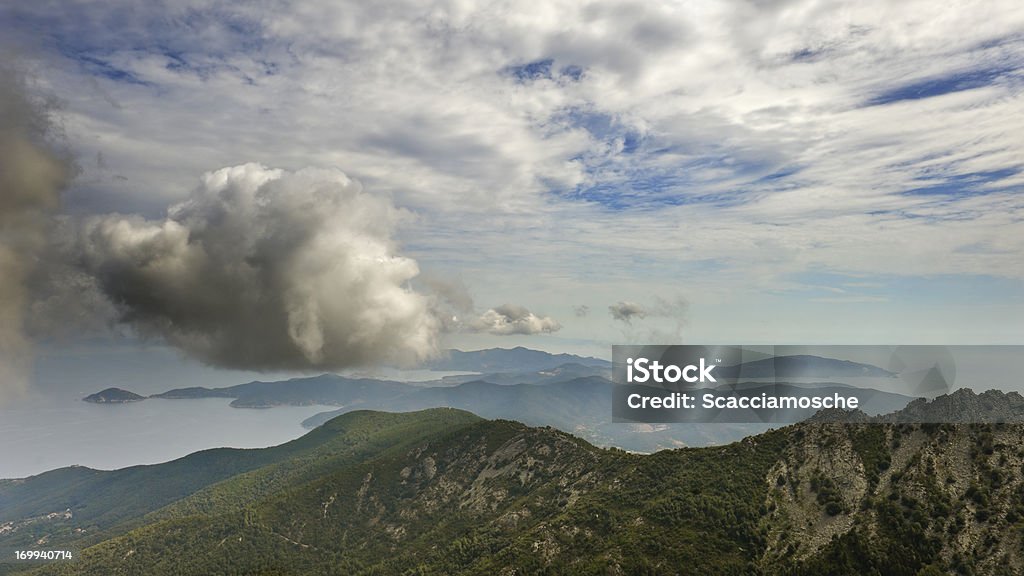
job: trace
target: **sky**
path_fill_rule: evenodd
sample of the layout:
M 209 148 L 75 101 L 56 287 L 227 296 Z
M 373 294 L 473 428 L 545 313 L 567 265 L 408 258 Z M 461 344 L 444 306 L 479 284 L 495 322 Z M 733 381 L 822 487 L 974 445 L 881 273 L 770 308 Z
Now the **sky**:
M 628 343 L 809 344 L 1023 344 L 1024 328 L 1024 6 L 1009 0 L 941 3 L 920 1 L 550 2 L 525 10 L 516 2 L 61 2 L 40 0 L 0 8 L 0 48 L 37 123 L 7 130 L 65 165 L 48 176 L 46 194 L 61 196 L 58 208 L 40 200 L 26 209 L 47 221 L 31 229 L 48 239 L 16 251 L 6 313 L 18 330 L 1 339 L 0 362 L 35 354 L 36 372 L 57 382 L 83 368 L 68 359 L 90 357 L 90 366 L 116 373 L 102 357 L 150 358 L 184 375 L 315 372 L 386 364 L 414 366 L 445 348 L 526 347 L 610 357 L 611 345 Z M 6 243 L 27 233 L 4 219 Z

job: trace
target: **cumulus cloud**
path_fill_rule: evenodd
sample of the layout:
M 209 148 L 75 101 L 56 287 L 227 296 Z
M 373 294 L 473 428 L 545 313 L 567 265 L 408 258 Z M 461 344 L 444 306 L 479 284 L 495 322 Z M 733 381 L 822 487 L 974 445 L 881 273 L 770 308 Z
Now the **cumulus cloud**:
M 431 313 L 428 298 L 407 287 L 419 271 L 416 261 L 398 254 L 391 236 L 400 213 L 387 201 L 364 192 L 361 185 L 339 170 L 309 168 L 292 172 L 247 163 L 207 173 L 189 199 L 171 207 L 163 221 L 117 215 L 90 218 L 81 225 L 77 254 L 84 269 L 94 277 L 105 296 L 118 307 L 119 319 L 145 336 L 157 336 L 207 364 L 224 367 L 264 370 L 287 369 L 334 369 L 384 361 L 408 366 L 436 354 L 439 322 Z
M 589 314 L 590 308 L 588 305 L 583 304 L 583 305 L 574 306 L 573 310 L 576 317 L 585 317 Z
M 511 335 L 516 334 L 527 335 L 556 332 L 562 327 L 556 320 L 547 316 L 538 316 L 524 307 L 510 304 L 506 304 L 489 310 L 468 323 L 470 329 L 479 332 L 486 332 L 497 335 Z
M 488 309 L 481 313 L 476 307 L 468 288 L 459 279 L 443 278 L 427 274 L 420 280 L 430 298 L 431 310 L 440 323 L 442 331 L 448 333 L 468 332 L 473 333 L 488 333 L 496 335 L 529 335 L 555 332 L 561 329 L 561 324 L 549 316 L 539 316 L 523 306 L 508 304 Z
M 647 307 L 638 303 L 627 301 L 620 301 L 608 307 L 613 319 L 619 321 L 629 324 L 636 318 L 640 319 L 645 318 L 648 314 Z
M 53 144 L 52 104 L 31 96 L 25 77 L 14 65 L 0 61 L 0 401 L 22 392 L 27 385 L 32 367 L 32 343 L 25 333 L 26 313 L 30 295 L 28 283 L 46 249 L 53 211 L 58 207 L 61 192 L 71 175 L 71 164 L 65 155 L 56 151 Z

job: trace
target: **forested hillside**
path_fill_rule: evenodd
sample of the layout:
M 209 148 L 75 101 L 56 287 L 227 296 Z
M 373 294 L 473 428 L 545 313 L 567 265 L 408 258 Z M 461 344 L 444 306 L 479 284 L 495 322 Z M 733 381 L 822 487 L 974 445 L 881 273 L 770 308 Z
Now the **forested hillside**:
M 38 567 L 36 574 L 758 574 L 770 575 L 865 574 L 1020 574 L 1024 569 L 1024 426 L 1013 424 L 804 423 L 772 431 L 724 447 L 670 450 L 647 456 L 597 448 L 563 432 L 506 421 L 482 421 L 454 410 L 431 410 L 409 415 L 362 412 L 341 416 L 320 430 L 351 439 L 358 420 L 362 447 L 381 439 L 375 452 L 321 458 L 314 450 L 290 464 L 284 460 L 210 485 L 139 520 L 140 526 L 88 548 L 76 562 Z

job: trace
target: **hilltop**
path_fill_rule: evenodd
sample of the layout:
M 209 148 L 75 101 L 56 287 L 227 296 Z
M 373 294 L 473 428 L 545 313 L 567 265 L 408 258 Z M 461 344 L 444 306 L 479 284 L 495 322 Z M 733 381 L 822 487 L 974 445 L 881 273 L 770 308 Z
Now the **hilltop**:
M 81 562 L 38 569 L 39 574 L 418 574 L 594 573 L 815 575 L 822 574 L 1016 574 L 1024 570 L 1024 426 L 1006 424 L 800 423 L 721 447 L 669 450 L 646 456 L 597 448 L 564 432 L 501 420 L 484 421 L 462 411 L 437 409 L 409 414 L 355 412 L 339 416 L 287 447 L 255 451 L 269 462 L 214 480 L 160 507 L 93 529 Z M 31 524 L 34 538 L 80 521 L 93 490 L 76 492 L 71 516 Z M 39 477 L 0 487 L 0 511 L 45 489 Z M 1015 403 L 1014 395 L 966 391 L 927 403 L 968 402 Z M 190 468 L 178 462 L 152 467 L 154 476 L 171 485 Z M 52 498 L 24 515 L 62 509 L 70 501 Z M 205 469 L 220 469 L 216 452 L 202 462 Z M 76 542 L 70 531 L 50 542 Z M 149 484 L 135 483 L 135 491 L 146 491 Z M 241 451 L 226 451 L 222 456 L 236 458 Z
M 146 397 L 123 389 L 111 387 L 85 397 L 83 401 L 92 403 L 105 404 L 115 404 L 142 401 L 146 399 Z

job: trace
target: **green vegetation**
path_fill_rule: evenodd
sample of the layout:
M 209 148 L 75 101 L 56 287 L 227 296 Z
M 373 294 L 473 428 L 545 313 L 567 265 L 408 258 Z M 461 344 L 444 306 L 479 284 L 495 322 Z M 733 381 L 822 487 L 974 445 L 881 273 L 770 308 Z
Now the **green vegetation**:
M 549 428 L 529 428 L 511 421 L 483 421 L 454 410 L 429 410 L 411 422 L 406 415 L 364 413 L 344 415 L 317 431 L 358 447 L 342 456 L 323 457 L 324 447 L 343 443 L 304 438 L 312 447 L 288 461 L 274 463 L 210 485 L 140 520 L 139 527 L 89 548 L 79 563 L 41 568 L 41 574 L 351 574 L 493 574 L 506 565 L 519 566 L 528 573 L 602 573 L 614 565 L 628 573 L 666 574 L 685 563 L 707 574 L 741 574 L 750 568 L 750 552 L 764 548 L 764 538 L 759 523 L 769 486 L 763 480 L 782 453 L 787 435 L 779 432 L 722 448 L 667 451 L 647 457 L 594 447 L 577 438 Z
M 218 449 L 199 452 L 164 464 L 132 467 L 108 472 L 79 467 L 59 469 L 24 480 L 0 484 L 0 523 L 42 517 L 54 512 L 70 511 L 73 518 L 31 522 L 15 532 L 0 535 L 0 547 L 14 547 L 46 538 L 49 546 L 73 543 L 87 545 L 141 523 L 146 515 L 172 503 L 179 503 L 164 514 L 204 507 L 202 489 L 230 478 L 230 487 L 216 492 L 226 510 L 271 491 L 289 478 L 299 478 L 303 473 L 315 475 L 319 467 L 344 466 L 353 461 L 361 461 L 426 429 L 433 431 L 477 421 L 478 417 L 462 411 L 441 409 L 412 414 L 350 413 L 291 442 L 265 449 Z M 245 474 L 257 470 L 251 478 Z M 195 499 L 181 500 L 195 494 Z
M 844 575 L 1017 574 L 1024 564 L 1024 481 L 1019 474 L 1024 458 L 1024 427 L 804 424 L 777 430 L 722 447 L 665 451 L 647 456 L 597 448 L 564 432 L 503 420 L 485 421 L 459 410 L 437 409 L 405 414 L 358 412 L 343 415 L 297 441 L 266 451 L 217 451 L 153 468 L 164 476 L 157 495 L 184 490 L 179 477 L 189 462 L 188 474 L 202 476 L 199 467 L 218 469 L 244 461 L 239 453 L 252 452 L 241 471 L 201 485 L 161 506 L 120 507 L 116 523 L 66 542 L 87 547 L 80 562 L 30 569 L 36 575 L 106 574 L 425 575 L 491 575 L 514 566 L 517 574 L 675 574 Z M 67 469 L 36 480 L 34 490 L 74 491 L 61 482 L 103 485 L 93 470 Z M 2 483 L 0 495 L 34 495 L 24 484 Z M 98 504 L 88 499 L 95 491 L 76 504 L 84 516 Z M 142 500 L 150 488 L 138 484 L 136 501 Z M 124 490 L 121 476 L 104 477 Z M 53 530 L 58 520 L 35 531 Z
M 846 511 L 842 497 L 835 483 L 831 478 L 824 476 L 822 472 L 817 471 L 811 476 L 810 483 L 810 488 L 812 492 L 816 493 L 816 502 L 823 507 L 826 513 L 831 517 Z
M 891 462 L 891 457 L 886 440 L 886 427 L 879 425 L 867 425 L 860 428 L 853 436 L 852 446 L 861 461 L 870 486 L 875 488 L 879 479 L 879 475 L 889 469 Z

